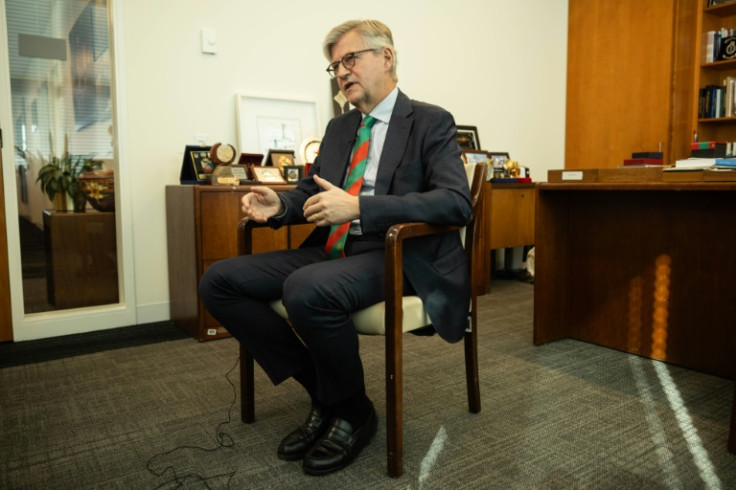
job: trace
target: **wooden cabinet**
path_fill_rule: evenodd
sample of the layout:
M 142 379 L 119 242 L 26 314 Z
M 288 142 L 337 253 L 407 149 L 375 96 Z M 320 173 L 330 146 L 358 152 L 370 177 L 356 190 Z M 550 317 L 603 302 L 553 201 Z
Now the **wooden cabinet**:
M 694 72 L 697 61 L 695 19 L 704 0 L 667 0 L 644 2 L 637 0 L 569 0 L 569 13 L 565 168 L 612 168 L 620 166 L 625 158 L 630 158 L 632 152 L 662 150 L 666 164 L 688 156 L 693 127 L 692 116 L 697 94 L 693 84 Z
M 485 293 L 490 291 L 490 280 L 492 264 L 491 251 L 497 249 L 515 247 L 534 244 L 535 194 L 535 184 L 494 184 L 486 182 L 484 192 L 484 203 L 483 236 Z
M 218 260 L 237 255 L 237 224 L 243 216 L 240 210 L 240 198 L 250 190 L 250 186 L 217 186 L 171 185 L 166 187 L 167 231 L 167 241 L 171 320 L 197 340 L 201 341 L 228 336 L 227 332 L 204 308 L 198 294 L 199 280 L 207 267 Z M 254 252 L 297 247 L 313 228 L 313 225 L 298 225 L 274 230 L 269 228 L 254 230 Z M 290 189 L 292 185 L 272 186 L 278 193 Z
M 90 211 L 81 213 L 61 212 L 46 210 L 43 215 L 47 274 L 47 289 L 48 301 L 57 309 L 61 309 L 118 303 L 119 295 L 117 264 L 116 232 L 115 213 Z
M 721 4 L 710 7 L 707 6 L 708 0 L 702 0 L 698 13 L 698 22 L 699 32 L 696 38 L 697 45 L 696 52 L 705 53 L 705 36 L 708 31 L 717 31 L 724 27 L 728 29 L 736 29 L 736 1 Z M 736 117 L 724 117 L 714 118 L 698 117 L 698 105 L 694 104 L 692 116 L 700 141 L 718 141 L 731 142 L 736 141 Z M 736 59 L 706 63 L 704 58 L 699 58 L 696 64 L 698 68 L 695 73 L 695 86 L 699 89 L 711 85 L 722 85 L 725 77 L 736 77 Z M 695 91 L 695 101 L 699 100 L 699 93 Z

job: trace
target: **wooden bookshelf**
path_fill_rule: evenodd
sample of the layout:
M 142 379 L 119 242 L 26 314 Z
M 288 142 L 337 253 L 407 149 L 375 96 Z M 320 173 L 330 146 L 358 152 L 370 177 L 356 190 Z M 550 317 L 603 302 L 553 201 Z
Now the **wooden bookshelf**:
M 708 31 L 718 30 L 721 28 L 736 29 L 736 0 L 713 6 L 708 7 L 708 0 L 701 0 L 696 25 L 698 29 L 695 34 L 695 52 L 699 56 L 694 76 L 695 96 L 692 119 L 694 128 L 700 141 L 736 141 L 736 117 L 699 118 L 698 110 L 699 102 L 699 90 L 709 85 L 722 85 L 725 77 L 736 77 L 736 59 L 715 61 L 707 64 L 703 58 L 705 49 L 703 45 Z

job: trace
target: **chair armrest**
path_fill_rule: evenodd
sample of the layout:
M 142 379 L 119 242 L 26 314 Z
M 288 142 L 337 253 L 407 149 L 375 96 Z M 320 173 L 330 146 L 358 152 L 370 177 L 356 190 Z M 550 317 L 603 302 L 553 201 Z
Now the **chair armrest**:
M 402 318 L 403 314 L 401 308 L 403 292 L 403 243 L 405 239 L 460 230 L 461 226 L 451 225 L 436 225 L 420 222 L 411 222 L 409 223 L 400 223 L 392 226 L 386 235 L 385 254 L 386 319 L 387 346 L 394 356 L 393 350 L 397 339 L 402 333 Z M 392 325 L 392 329 L 387 328 Z
M 270 226 L 266 222 L 262 223 L 257 222 L 245 217 L 240 220 L 238 224 L 238 255 L 247 255 L 252 254 L 252 230 L 256 228 L 261 228 Z

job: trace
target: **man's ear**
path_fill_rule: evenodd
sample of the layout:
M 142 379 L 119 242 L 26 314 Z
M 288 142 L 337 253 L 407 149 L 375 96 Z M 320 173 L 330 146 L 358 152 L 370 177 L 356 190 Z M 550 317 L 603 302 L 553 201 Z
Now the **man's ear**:
M 391 49 L 387 47 L 383 47 L 384 64 L 385 66 L 390 69 L 393 65 L 393 53 Z

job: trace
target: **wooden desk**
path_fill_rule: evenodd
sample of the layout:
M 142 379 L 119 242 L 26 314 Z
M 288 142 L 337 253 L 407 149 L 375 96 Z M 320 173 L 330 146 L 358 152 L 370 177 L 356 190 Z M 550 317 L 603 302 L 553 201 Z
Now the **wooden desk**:
M 206 311 L 199 297 L 198 285 L 204 270 L 216 261 L 237 255 L 237 224 L 243 216 L 240 210 L 240 199 L 252 186 L 176 185 L 167 185 L 166 190 L 168 270 L 169 274 L 170 315 L 173 322 L 196 339 L 202 341 L 229 336 L 228 332 Z M 310 223 L 273 230 L 268 228 L 254 230 L 254 253 L 298 246 L 314 227 Z M 273 189 L 279 192 L 291 189 L 294 185 L 273 185 Z
M 490 279 L 492 267 L 491 251 L 498 249 L 529 245 L 533 245 L 535 241 L 534 233 L 535 209 L 535 184 L 494 184 L 486 182 L 484 192 L 484 218 L 482 227 L 483 231 L 484 269 L 484 294 L 490 292 Z
M 80 213 L 45 210 L 43 214 L 47 276 L 47 294 L 49 303 L 60 309 L 90 306 L 115 303 L 119 302 L 115 213 L 90 211 Z
M 736 183 L 717 183 L 581 184 L 539 184 L 536 211 L 536 233 L 534 343 L 539 344 L 569 337 L 641 355 L 732 379 L 736 376 L 736 255 L 733 250 L 736 240 Z M 731 422 L 729 450 L 736 453 L 736 405 Z

